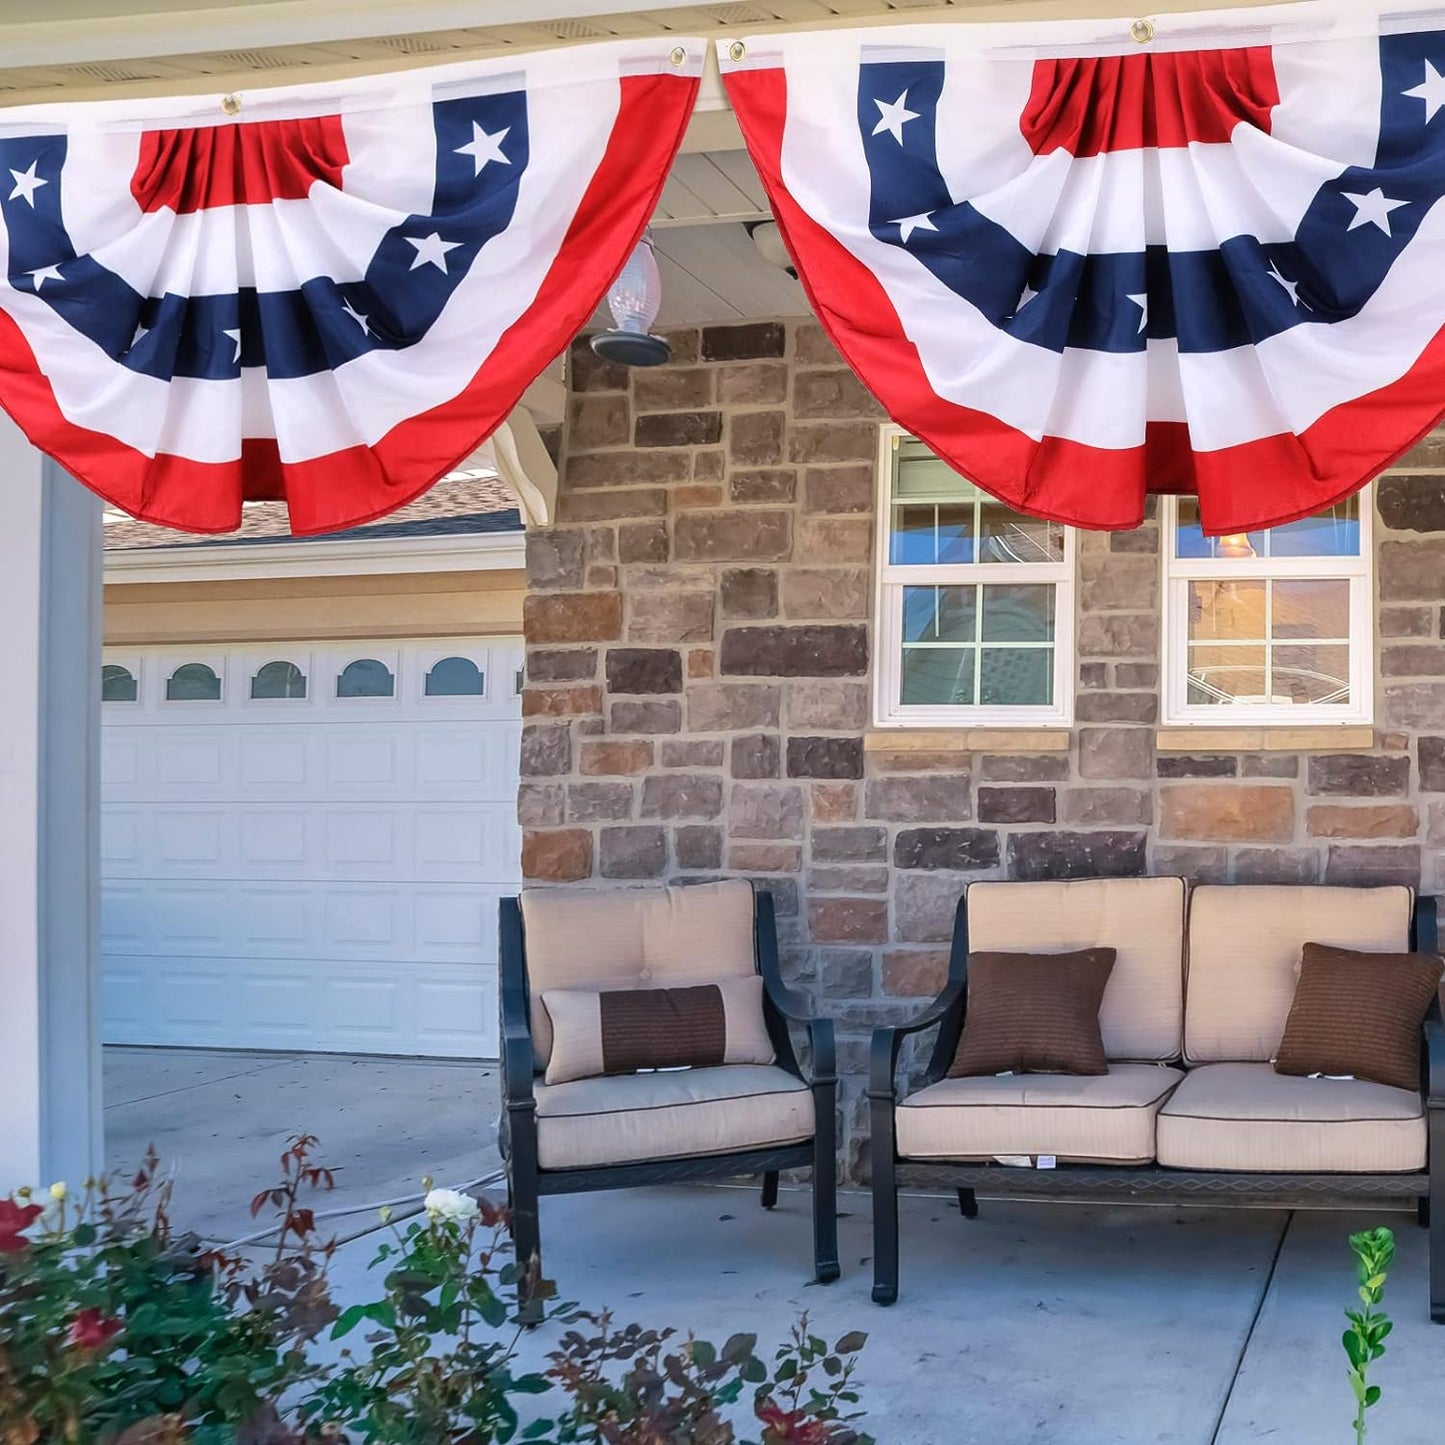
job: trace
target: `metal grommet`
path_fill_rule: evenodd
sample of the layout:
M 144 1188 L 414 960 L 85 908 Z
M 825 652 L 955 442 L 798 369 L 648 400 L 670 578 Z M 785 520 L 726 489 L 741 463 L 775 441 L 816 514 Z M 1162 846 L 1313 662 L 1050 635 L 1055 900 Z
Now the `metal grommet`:
M 1130 28 L 1131 38 L 1140 45 L 1148 44 L 1155 38 L 1156 28 L 1152 20 L 1145 18 L 1141 18 L 1134 21 Z
M 239 114 L 242 108 L 242 103 L 239 96 L 233 93 L 223 97 L 221 101 L 221 109 L 226 115 L 233 116 Z
M 671 62 L 674 67 L 681 67 L 686 63 L 687 57 L 686 51 L 683 47 L 679 46 L 671 51 L 670 58 Z
M 734 41 L 729 48 L 729 56 L 732 61 L 737 62 L 742 61 L 746 55 L 746 48 L 743 42 L 739 41 Z

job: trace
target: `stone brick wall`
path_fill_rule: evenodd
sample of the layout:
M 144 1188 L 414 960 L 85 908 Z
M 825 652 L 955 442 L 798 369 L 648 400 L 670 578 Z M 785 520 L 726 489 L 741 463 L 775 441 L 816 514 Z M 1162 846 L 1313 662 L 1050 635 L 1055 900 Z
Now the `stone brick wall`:
M 990 750 L 963 751 L 949 738 L 934 752 L 868 735 L 877 409 L 813 323 L 762 322 L 673 333 L 670 365 L 631 373 L 574 348 L 557 526 L 528 535 L 527 662 L 519 808 L 528 880 L 614 885 L 748 875 L 777 899 L 787 971 L 838 1017 L 850 1170 L 858 1171 L 868 1030 L 909 1010 L 942 983 L 953 907 L 967 880 L 1171 872 L 1203 881 L 1402 881 L 1445 889 L 1438 845 L 1445 837 L 1445 438 L 1429 440 L 1378 486 L 1379 723 L 1372 746 L 1355 752 L 1177 752 L 1158 747 L 1160 602 L 1159 527 L 1079 538 L 1077 710 L 1067 751 L 1025 751 L 994 733 Z

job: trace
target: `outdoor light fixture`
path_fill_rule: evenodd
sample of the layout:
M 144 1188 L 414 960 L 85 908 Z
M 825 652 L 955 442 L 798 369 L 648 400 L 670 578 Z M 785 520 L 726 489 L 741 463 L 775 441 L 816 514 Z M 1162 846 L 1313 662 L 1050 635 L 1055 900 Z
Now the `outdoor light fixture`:
M 648 333 L 658 314 L 661 300 L 661 277 L 650 237 L 644 235 L 608 292 L 607 300 L 616 328 L 591 338 L 592 350 L 605 360 L 630 366 L 653 366 L 665 363 L 670 357 L 670 347 L 665 339 Z
M 771 219 L 743 223 L 745 228 L 762 258 L 769 264 L 783 271 L 791 277 L 797 280 L 797 273 L 776 221 Z

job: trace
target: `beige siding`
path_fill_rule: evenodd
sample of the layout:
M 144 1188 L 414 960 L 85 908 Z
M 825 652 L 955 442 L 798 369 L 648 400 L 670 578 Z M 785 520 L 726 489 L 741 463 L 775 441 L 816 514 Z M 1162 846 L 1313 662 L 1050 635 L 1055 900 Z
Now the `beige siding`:
M 525 580 L 521 569 L 375 576 L 265 579 L 211 582 L 109 584 L 105 588 L 104 634 L 107 646 L 200 642 L 229 642 L 520 634 Z

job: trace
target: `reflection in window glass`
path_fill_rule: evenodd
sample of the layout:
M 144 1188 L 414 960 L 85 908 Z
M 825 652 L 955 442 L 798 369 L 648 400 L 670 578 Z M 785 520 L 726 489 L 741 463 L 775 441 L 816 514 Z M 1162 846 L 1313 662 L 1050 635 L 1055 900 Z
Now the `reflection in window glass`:
M 347 665 L 337 678 L 336 693 L 337 698 L 389 698 L 394 695 L 395 681 L 394 676 L 384 663 L 374 659 L 359 659 Z
M 482 696 L 484 691 L 484 681 L 482 673 L 475 663 L 468 659 L 460 657 L 450 657 L 441 660 L 427 673 L 425 685 L 425 696 Z
M 1344 578 L 1267 578 L 1253 581 L 1233 578 L 1189 581 L 1187 701 L 1191 707 L 1246 704 L 1344 706 L 1350 703 L 1350 582 Z
M 218 674 L 208 665 L 200 663 L 190 663 L 179 666 L 166 682 L 166 701 L 219 701 L 221 696 L 221 683 Z
M 273 661 L 262 666 L 252 679 L 250 694 L 252 699 L 304 699 L 307 694 L 307 680 L 300 668 L 292 663 L 284 661 Z
M 138 685 L 137 680 L 128 669 L 121 665 L 107 664 L 102 667 L 101 697 L 103 702 L 136 702 L 138 698 Z
M 1052 703 L 1055 626 L 1055 587 L 1045 584 L 985 584 L 981 586 L 906 586 L 903 590 L 901 701 L 904 705 L 1046 706 Z
M 1180 559 L 1248 560 L 1293 557 L 1356 557 L 1360 555 L 1360 499 L 1357 494 L 1321 513 L 1262 531 L 1207 538 L 1203 532 L 1197 499 L 1183 496 L 1177 500 L 1177 525 L 1174 555 Z

